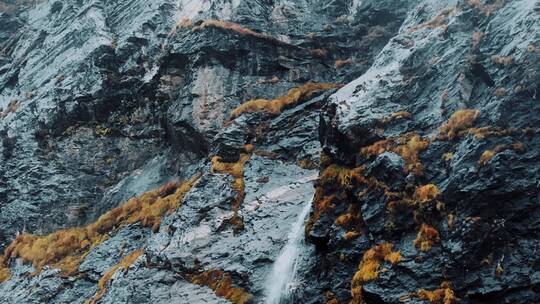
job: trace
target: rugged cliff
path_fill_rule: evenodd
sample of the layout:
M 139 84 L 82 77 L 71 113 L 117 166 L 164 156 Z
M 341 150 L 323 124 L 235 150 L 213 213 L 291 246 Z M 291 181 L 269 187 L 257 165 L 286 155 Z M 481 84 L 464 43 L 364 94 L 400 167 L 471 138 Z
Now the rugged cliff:
M 281 292 L 281 303 L 540 303 L 540 220 L 540 48 L 540 0 L 364 0 L 154 0 L 46 0 L 4 0 L 0 2 L 0 160 L 0 280 L 0 301 L 13 303 L 265 303 L 272 292 Z M 290 259 L 292 273 L 283 287 L 270 274 L 283 259 Z M 286 253 L 296 222 L 303 224 L 307 243 Z M 306 220 L 299 215 L 311 208 Z

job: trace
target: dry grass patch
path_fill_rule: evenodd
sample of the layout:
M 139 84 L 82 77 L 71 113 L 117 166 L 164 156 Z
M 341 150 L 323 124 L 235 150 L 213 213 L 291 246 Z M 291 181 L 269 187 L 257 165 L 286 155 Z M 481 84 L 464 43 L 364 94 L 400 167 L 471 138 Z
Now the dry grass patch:
M 360 233 L 355 231 L 350 231 L 346 232 L 343 236 L 343 239 L 348 240 L 350 240 L 358 238 L 360 235 Z
M 491 150 L 487 150 L 483 152 L 478 162 L 479 165 L 482 166 L 486 165 L 495 155 L 496 154 L 495 151 Z
M 473 109 L 463 109 L 455 112 L 449 119 L 446 123 L 441 126 L 438 138 L 441 140 L 452 140 L 460 136 L 470 128 L 472 127 L 474 123 L 480 115 L 480 111 Z
M 337 69 L 339 69 L 349 65 L 353 62 L 351 58 L 347 58 L 349 59 L 343 59 L 345 60 L 340 59 L 336 60 L 334 66 Z
M 421 29 L 429 29 L 433 30 L 434 29 L 441 28 L 446 29 L 448 25 L 447 24 L 449 18 L 456 15 L 457 9 L 455 8 L 448 8 L 443 10 L 434 17 L 431 20 L 421 24 L 412 27 L 408 29 L 408 33 L 412 33 Z
M 353 169 L 343 167 L 333 164 L 322 171 L 319 177 L 319 182 L 323 185 L 331 186 L 335 186 L 339 189 L 348 189 L 351 185 L 351 181 L 356 180 L 362 182 L 364 179 L 362 175 L 363 169 L 362 167 L 358 167 Z
M 421 251 L 426 252 L 430 250 L 433 245 L 440 242 L 440 237 L 438 231 L 433 227 L 423 223 L 418 233 L 416 238 L 413 243 L 415 247 L 419 248 Z
M 314 57 L 325 58 L 328 56 L 328 50 L 327 50 L 323 48 L 319 48 L 317 49 L 313 49 L 311 52 Z
M 273 37 L 265 34 L 259 33 L 247 28 L 243 27 L 236 23 L 220 20 L 212 19 L 208 19 L 210 20 L 206 20 L 199 25 L 192 28 L 192 31 L 198 31 L 207 28 L 217 28 L 229 31 L 232 31 L 244 36 L 250 36 L 262 39 L 266 39 L 278 41 Z
M 222 162 L 221 157 L 215 155 L 212 159 L 212 172 L 217 173 L 229 174 L 235 178 L 233 186 L 237 193 L 237 197 L 236 197 L 232 207 L 234 214 L 230 222 L 235 227 L 235 231 L 243 230 L 244 226 L 243 219 L 237 214 L 244 200 L 245 196 L 244 167 L 246 162 L 251 158 L 251 154 L 254 150 L 253 145 L 246 145 L 244 148 L 244 153 L 241 153 L 238 162 L 232 163 Z
M 512 66 L 514 62 L 513 57 L 509 56 L 501 56 L 493 55 L 491 58 L 492 62 L 496 65 L 501 68 L 506 68 Z
M 431 201 L 437 199 L 440 194 L 440 193 L 437 186 L 433 184 L 429 184 L 417 187 L 413 196 L 413 199 L 418 202 L 423 203 Z
M 14 100 L 10 101 L 5 110 L 0 110 L 0 117 L 5 117 L 10 113 L 15 113 L 18 109 L 21 104 L 22 103 L 18 100 Z
M 127 269 L 144 253 L 144 249 L 140 249 L 135 251 L 125 256 L 119 263 L 115 265 L 111 268 L 102 276 L 98 282 L 98 286 L 99 290 L 92 299 L 86 301 L 86 304 L 93 304 L 98 302 L 103 296 L 107 290 L 106 286 L 112 277 L 118 270 Z
M 508 145 L 498 145 L 492 150 L 487 150 L 483 152 L 478 162 L 478 166 L 483 166 L 487 164 L 495 155 L 503 151 L 508 150 L 513 150 L 517 152 L 524 152 L 525 148 L 524 144 L 520 142 L 515 142 L 515 143 Z
M 391 138 L 379 141 L 371 145 L 361 149 L 360 154 L 365 157 L 379 155 L 387 151 L 390 151 L 400 155 L 405 162 L 405 166 L 404 171 L 407 173 L 412 172 L 418 175 L 422 175 L 423 171 L 423 167 L 420 161 L 419 153 L 427 149 L 429 145 L 429 141 L 414 133 L 408 133 L 395 138 Z
M 443 154 L 443 159 L 445 162 L 449 162 L 453 159 L 454 155 L 454 153 L 450 152 Z
M 480 31 L 474 31 L 472 35 L 472 47 L 473 49 L 477 49 L 484 35 L 484 33 Z
M 251 302 L 253 295 L 241 288 L 234 286 L 231 275 L 221 270 L 211 270 L 195 275 L 188 276 L 189 281 L 194 284 L 202 286 L 206 286 L 213 290 L 216 295 L 226 299 L 232 303 L 237 304 L 245 304 Z
M 379 270 L 381 263 L 385 261 L 390 263 L 393 265 L 397 264 L 401 259 L 401 255 L 399 251 L 393 251 L 393 245 L 389 243 L 383 243 L 366 251 L 364 254 L 356 272 L 351 282 L 351 291 L 352 297 L 351 304 L 360 304 L 364 303 L 362 293 L 362 285 L 367 282 L 377 279 L 379 276 Z
M 60 269 L 64 275 L 72 275 L 76 274 L 79 266 L 90 250 L 108 238 L 110 232 L 129 224 L 140 223 L 144 226 L 151 227 L 155 232 L 159 227 L 163 216 L 176 210 L 180 205 L 184 196 L 196 182 L 201 175 L 197 175 L 190 180 L 180 183 L 169 183 L 158 189 L 150 191 L 137 198 L 132 198 L 122 205 L 109 211 L 101 216 L 96 222 L 83 227 L 63 229 L 44 236 L 38 236 L 24 233 L 18 236 L 5 250 L 0 268 L 0 273 L 6 271 L 13 260 L 20 258 L 23 262 L 32 263 L 38 274 L 45 266 Z
M 379 120 L 380 123 L 384 125 L 385 125 L 395 120 L 402 119 L 410 120 L 412 119 L 412 115 L 410 112 L 406 111 L 399 111 L 394 113 L 393 113 L 388 117 L 383 118 Z
M 10 279 L 11 275 L 10 269 L 2 264 L 1 266 L 0 264 L 0 283 L 3 282 L 4 282 Z
M 502 129 L 497 127 L 489 126 L 485 126 L 487 127 L 473 128 L 469 128 L 465 133 L 464 131 L 461 135 L 469 134 L 473 134 L 474 135 L 476 139 L 481 140 L 490 137 L 499 137 L 517 135 L 523 132 L 517 129 Z
M 499 98 L 501 98 L 507 95 L 507 91 L 506 89 L 501 87 L 502 88 L 498 88 L 494 91 L 493 95 Z
M 317 169 L 319 167 L 318 163 L 310 159 L 306 158 L 298 161 L 298 164 L 301 168 L 309 170 Z
M 318 92 L 328 90 L 339 87 L 341 85 L 326 83 L 308 83 L 300 87 L 289 90 L 287 94 L 272 100 L 262 99 L 250 100 L 239 106 L 231 112 L 231 119 L 234 119 L 240 116 L 244 113 L 265 112 L 274 115 L 280 114 L 285 107 L 289 106 L 308 99 Z
M 415 297 L 428 302 L 431 304 L 454 304 L 458 303 L 458 299 L 455 295 L 450 282 L 443 282 L 440 286 L 440 288 L 432 291 L 421 289 L 414 293 L 405 296 L 400 299 L 403 301 Z
M 487 16 L 489 16 L 499 9 L 504 6 L 505 2 L 505 0 L 497 0 L 490 4 L 485 4 L 480 0 L 469 0 L 468 3 L 471 6 L 479 10 Z

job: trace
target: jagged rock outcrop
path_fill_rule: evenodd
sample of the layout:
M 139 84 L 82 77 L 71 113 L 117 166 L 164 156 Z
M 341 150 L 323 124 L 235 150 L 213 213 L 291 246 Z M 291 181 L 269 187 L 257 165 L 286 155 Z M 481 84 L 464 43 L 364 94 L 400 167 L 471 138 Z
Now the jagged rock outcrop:
M 534 0 L 360 1 L 251 1 L 243 0 L 9 1 L 0 1 L 0 152 L 0 244 L 4 254 L 0 264 L 0 300 L 9 303 L 264 303 L 268 273 L 287 240 L 290 227 L 306 204 L 313 204 L 305 229 L 308 244 L 300 254 L 290 303 L 534 303 L 540 301 L 536 253 L 538 243 L 540 120 L 539 96 L 540 2 Z

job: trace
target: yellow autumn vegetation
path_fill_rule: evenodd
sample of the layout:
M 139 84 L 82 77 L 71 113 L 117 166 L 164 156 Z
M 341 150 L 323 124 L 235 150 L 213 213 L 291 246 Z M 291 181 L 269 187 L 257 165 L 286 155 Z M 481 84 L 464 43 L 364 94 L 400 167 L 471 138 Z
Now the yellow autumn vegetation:
M 221 270 L 209 270 L 196 275 L 192 275 L 188 278 L 191 283 L 202 286 L 206 286 L 213 290 L 216 295 L 226 299 L 234 304 L 245 304 L 250 302 L 253 297 L 250 293 L 239 287 L 234 287 L 231 275 Z
M 144 249 L 139 249 L 125 256 L 119 263 L 115 265 L 111 268 L 102 276 L 98 282 L 98 287 L 99 289 L 92 299 L 86 301 L 86 304 L 93 304 L 100 300 L 103 296 L 107 290 L 106 286 L 114 274 L 119 270 L 123 269 L 127 269 L 131 265 L 144 253 Z
M 451 116 L 447 122 L 440 127 L 439 139 L 444 140 L 452 140 L 460 136 L 470 128 L 471 128 L 476 120 L 480 114 L 480 110 L 468 109 L 463 109 L 457 111 Z
M 234 214 L 230 221 L 237 231 L 242 230 L 244 227 L 243 219 L 239 216 L 238 212 L 244 200 L 245 196 L 244 167 L 246 162 L 251 158 L 251 154 L 254 150 L 253 145 L 245 145 L 243 151 L 240 155 L 238 161 L 233 163 L 223 162 L 221 157 L 215 156 L 211 159 L 212 165 L 212 172 L 217 173 L 229 174 L 235 178 L 233 186 L 237 193 L 237 197 L 236 197 L 232 207 Z
M 317 92 L 328 90 L 339 87 L 339 84 L 323 83 L 308 83 L 300 87 L 289 90 L 287 94 L 271 100 L 265 99 L 258 99 L 247 101 L 239 106 L 231 112 L 231 119 L 234 119 L 240 116 L 244 113 L 265 112 L 274 115 L 280 114 L 285 107 L 292 105 L 310 98 Z
M 364 304 L 362 293 L 362 285 L 367 282 L 377 279 L 379 276 L 379 270 L 381 263 L 385 261 L 390 263 L 393 265 L 397 264 L 401 259 L 401 255 L 399 251 L 393 251 L 393 245 L 390 243 L 383 243 L 366 251 L 363 256 L 357 271 L 353 277 L 351 284 L 351 293 L 352 297 L 351 304 Z
M 423 172 L 423 167 L 420 161 L 419 153 L 427 149 L 429 145 L 429 141 L 417 134 L 413 133 L 408 133 L 400 136 L 379 141 L 369 146 L 362 148 L 360 152 L 364 157 L 368 157 L 381 154 L 387 151 L 390 151 L 400 155 L 405 162 L 405 167 L 404 169 L 406 173 L 412 172 L 420 176 Z
M 430 250 L 433 245 L 440 242 L 440 237 L 438 231 L 433 227 L 423 223 L 417 235 L 416 239 L 414 241 L 414 246 L 420 249 L 421 251 L 426 252 Z
M 452 291 L 452 286 L 450 282 L 443 282 L 438 289 L 431 291 L 425 289 L 421 289 L 416 292 L 406 296 L 403 298 L 408 298 L 415 297 L 420 299 L 426 301 L 431 304 L 454 304 L 458 303 L 458 300 L 453 290 Z
M 5 274 L 9 272 L 9 264 L 18 257 L 24 262 L 32 264 L 38 273 L 46 266 L 59 269 L 66 275 L 72 275 L 76 273 L 80 264 L 90 250 L 108 238 L 109 233 L 121 227 L 129 224 L 140 223 L 144 226 L 151 227 L 155 232 L 159 227 L 163 216 L 177 209 L 180 205 L 184 196 L 201 176 L 197 175 L 189 180 L 181 183 L 169 183 L 158 189 L 150 191 L 136 198 L 132 198 L 122 205 L 111 210 L 99 217 L 97 221 L 86 226 L 59 230 L 48 235 L 40 236 L 23 233 L 17 236 L 15 240 L 5 249 L 0 266 L 0 272 L 5 280 L 10 277 Z

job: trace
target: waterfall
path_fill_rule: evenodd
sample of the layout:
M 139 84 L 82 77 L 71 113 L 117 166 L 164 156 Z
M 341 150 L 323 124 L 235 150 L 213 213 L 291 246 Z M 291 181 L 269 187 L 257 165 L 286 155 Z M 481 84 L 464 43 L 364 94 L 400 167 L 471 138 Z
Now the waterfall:
M 280 304 L 289 303 L 296 277 L 296 273 L 298 262 L 298 258 L 304 244 L 304 229 L 305 221 L 311 209 L 311 199 L 306 204 L 293 225 L 288 235 L 288 240 L 286 245 L 282 250 L 273 265 L 272 270 L 266 281 L 266 286 L 265 295 L 266 297 L 265 304 Z

